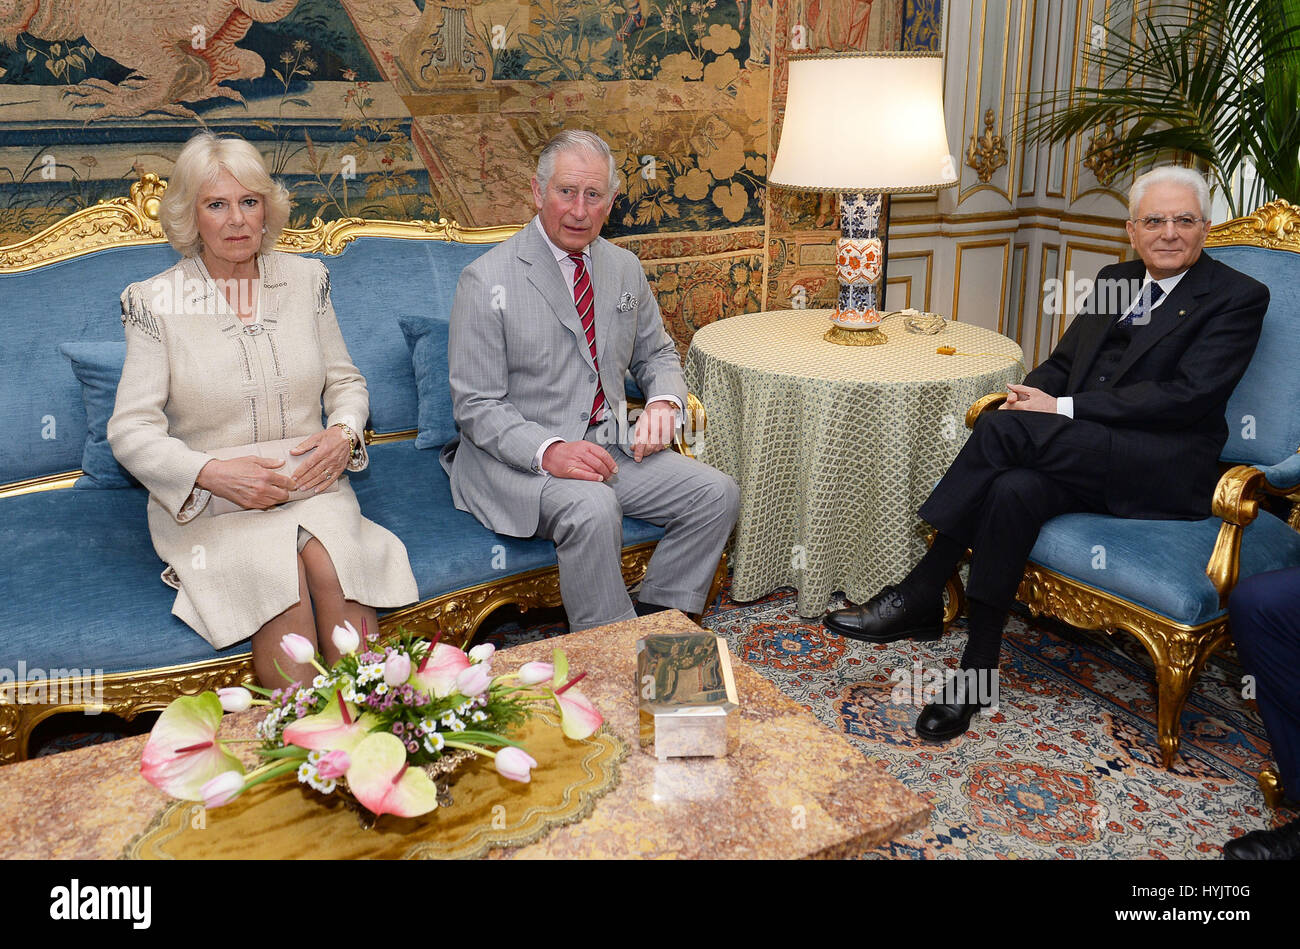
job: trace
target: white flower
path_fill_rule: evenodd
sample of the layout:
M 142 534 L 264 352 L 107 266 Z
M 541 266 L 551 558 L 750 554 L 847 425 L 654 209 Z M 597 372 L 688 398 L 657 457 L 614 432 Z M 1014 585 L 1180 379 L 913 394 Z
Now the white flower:
M 481 710 L 475 710 L 470 717 L 471 722 L 482 722 L 487 720 L 488 718 L 487 714 Z
M 380 681 L 373 690 L 374 694 L 383 695 L 387 694 L 390 690 L 388 685 L 386 682 Z
M 445 742 L 442 735 L 435 731 L 428 734 L 423 743 L 427 751 L 434 753 L 441 751 L 445 747 Z
M 314 750 L 309 752 L 306 761 L 313 766 L 318 765 L 324 754 L 321 750 Z
M 421 731 L 422 734 L 430 734 L 437 731 L 437 723 L 433 720 L 429 718 L 425 718 L 419 722 L 418 727 Z
M 315 689 L 322 689 L 328 687 L 330 680 L 325 674 L 319 674 L 312 680 L 312 687 Z
M 472 662 L 481 663 L 489 662 L 495 651 L 495 646 L 489 643 L 485 643 L 474 647 L 468 651 L 468 655 Z
M 329 794 L 336 788 L 337 784 L 336 779 L 329 779 L 314 785 L 315 789 L 324 794 Z
M 299 782 L 310 783 L 314 780 L 316 771 L 312 765 L 304 761 L 297 771 L 297 777 Z
M 466 713 L 472 706 L 472 700 L 465 700 L 454 709 L 455 714 L 462 715 Z

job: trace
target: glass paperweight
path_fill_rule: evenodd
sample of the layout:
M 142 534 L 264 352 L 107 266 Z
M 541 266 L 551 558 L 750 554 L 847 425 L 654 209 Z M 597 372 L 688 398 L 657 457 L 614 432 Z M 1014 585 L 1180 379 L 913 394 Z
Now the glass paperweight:
M 696 633 L 668 633 L 649 635 L 639 640 L 637 646 L 637 685 L 640 702 L 640 743 L 643 748 L 653 744 L 657 759 L 698 756 L 721 757 L 727 754 L 730 722 L 739 706 L 727 642 L 707 630 Z

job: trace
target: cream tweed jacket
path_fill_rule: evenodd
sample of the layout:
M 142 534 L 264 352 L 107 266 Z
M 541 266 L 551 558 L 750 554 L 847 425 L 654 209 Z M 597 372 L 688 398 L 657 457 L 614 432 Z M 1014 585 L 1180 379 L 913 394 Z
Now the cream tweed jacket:
M 328 270 L 318 261 L 275 252 L 258 257 L 261 280 L 257 323 L 245 328 L 198 258 L 186 258 L 157 277 L 129 285 L 121 296 L 127 352 L 107 437 L 117 458 L 148 490 L 148 521 L 155 550 L 168 567 L 162 577 L 178 590 L 172 611 L 218 649 L 248 638 L 265 623 L 298 601 L 297 537 L 300 526 L 316 537 L 330 554 L 346 597 L 378 608 L 399 607 L 419 598 L 405 547 L 393 533 L 363 517 L 345 475 L 336 490 L 264 511 L 248 510 L 213 516 L 206 510 L 211 495 L 194 484 L 200 469 L 211 459 L 206 450 L 285 438 L 304 438 L 322 429 L 322 405 L 329 425 L 343 421 L 359 433 L 369 415 L 366 382 L 350 359 L 330 300 Z M 358 471 L 369 463 L 365 456 L 349 468 Z

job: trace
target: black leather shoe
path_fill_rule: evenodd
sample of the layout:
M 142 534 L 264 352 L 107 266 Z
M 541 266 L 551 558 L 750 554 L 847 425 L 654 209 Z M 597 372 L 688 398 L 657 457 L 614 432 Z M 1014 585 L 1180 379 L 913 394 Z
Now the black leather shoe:
M 942 694 L 938 696 L 942 701 L 927 704 L 921 711 L 916 724 L 916 734 L 924 740 L 941 742 L 951 740 L 962 735 L 968 730 L 971 719 L 979 710 L 990 705 L 993 699 L 979 695 L 969 696 L 964 675 L 949 679 Z
M 1300 860 L 1300 817 L 1278 829 L 1272 830 L 1257 830 L 1225 843 L 1223 847 L 1224 860 Z
M 633 603 L 635 613 L 639 617 L 651 615 L 670 609 L 670 607 L 662 606 L 654 603 L 644 602 L 638 600 Z
M 943 605 L 941 598 L 919 607 L 908 603 L 895 587 L 887 586 L 863 605 L 834 611 L 824 617 L 824 626 L 829 631 L 846 637 L 874 643 L 887 643 L 909 638 L 920 641 L 937 640 L 942 634 Z

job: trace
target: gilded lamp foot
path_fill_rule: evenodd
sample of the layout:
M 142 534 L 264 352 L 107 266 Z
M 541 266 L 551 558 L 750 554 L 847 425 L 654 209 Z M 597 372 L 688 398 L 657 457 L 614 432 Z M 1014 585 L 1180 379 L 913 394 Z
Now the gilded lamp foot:
M 824 340 L 840 345 L 861 346 L 872 346 L 885 344 L 889 339 L 883 332 L 877 329 L 848 330 L 838 326 L 833 326 L 823 336 Z

